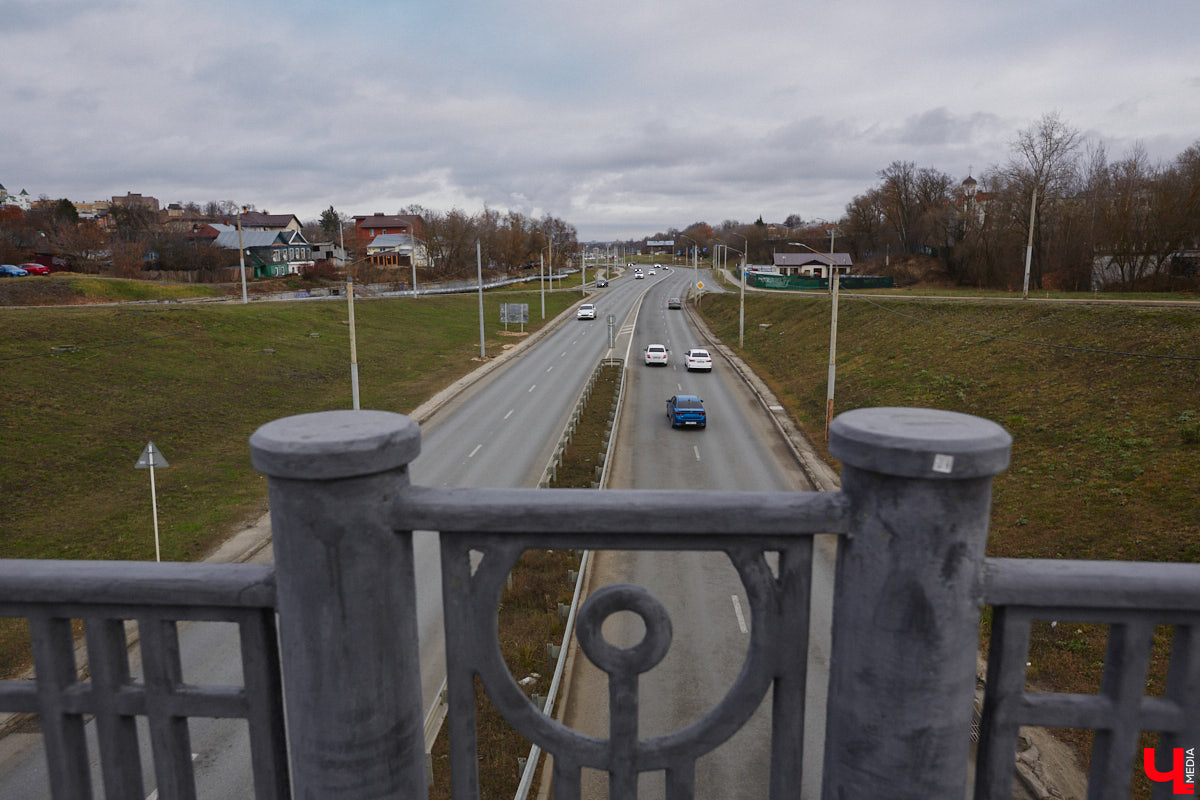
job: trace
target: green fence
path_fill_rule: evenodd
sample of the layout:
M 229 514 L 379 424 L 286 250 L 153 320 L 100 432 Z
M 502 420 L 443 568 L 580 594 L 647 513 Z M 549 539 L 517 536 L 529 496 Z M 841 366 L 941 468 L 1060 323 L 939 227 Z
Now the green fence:
M 751 273 L 747 277 L 748 285 L 765 289 L 798 290 L 828 290 L 828 279 L 823 277 L 795 276 L 786 276 L 775 274 Z M 880 276 L 846 276 L 839 276 L 839 288 L 845 290 L 854 290 L 884 288 L 893 288 L 894 282 L 892 277 Z

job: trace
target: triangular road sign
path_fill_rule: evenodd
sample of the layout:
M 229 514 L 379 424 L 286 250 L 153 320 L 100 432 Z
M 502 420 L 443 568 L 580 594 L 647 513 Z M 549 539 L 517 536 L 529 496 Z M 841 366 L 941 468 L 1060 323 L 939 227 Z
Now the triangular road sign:
M 170 465 L 151 441 L 147 445 L 142 452 L 134 468 L 143 469 L 152 467 L 157 468 L 164 468 Z

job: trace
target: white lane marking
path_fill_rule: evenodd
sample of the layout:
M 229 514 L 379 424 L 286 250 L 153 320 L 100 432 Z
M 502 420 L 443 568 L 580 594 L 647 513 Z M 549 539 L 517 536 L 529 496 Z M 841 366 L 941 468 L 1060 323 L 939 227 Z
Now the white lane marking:
M 563 351 L 560 355 L 560 358 L 564 357 L 567 355 L 567 351 Z
M 731 597 L 738 624 L 740 631 L 744 634 L 748 633 L 748 630 L 745 619 L 738 596 L 734 593 Z
M 504 415 L 503 420 L 506 420 L 514 413 L 515 409 L 511 409 Z
M 469 453 L 468 458 L 472 458 L 481 448 L 483 444 L 479 444 Z
M 700 452 L 698 446 L 694 446 L 694 450 L 695 458 L 698 462 L 702 459 L 701 458 Z
M 677 383 L 678 391 L 682 393 L 683 389 L 681 383 Z
M 552 364 L 546 371 L 547 373 L 553 370 L 554 366 Z
M 530 393 L 536 389 L 536 384 L 532 385 L 531 385 L 530 389 L 526 392 L 529 393 Z

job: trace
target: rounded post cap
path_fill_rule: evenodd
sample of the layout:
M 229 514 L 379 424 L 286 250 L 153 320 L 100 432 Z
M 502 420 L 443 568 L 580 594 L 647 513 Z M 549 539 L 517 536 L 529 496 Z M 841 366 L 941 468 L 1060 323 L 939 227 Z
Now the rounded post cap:
M 338 410 L 290 416 L 264 424 L 249 438 L 253 467 L 271 477 L 307 480 L 324 480 L 365 476 L 394 469 L 411 463 L 420 454 L 420 429 L 416 422 L 406 416 L 391 412 L 368 410 Z
M 829 452 L 845 464 L 860 469 L 899 477 L 953 480 L 993 476 L 1005 470 L 1009 464 L 1012 436 L 995 422 L 976 416 L 949 411 L 920 408 L 881 407 L 851 410 L 836 417 L 830 425 Z

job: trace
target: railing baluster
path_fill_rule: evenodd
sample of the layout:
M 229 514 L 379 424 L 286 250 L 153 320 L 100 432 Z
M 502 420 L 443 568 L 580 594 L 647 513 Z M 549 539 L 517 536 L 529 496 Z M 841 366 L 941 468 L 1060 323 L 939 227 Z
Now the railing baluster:
M 985 695 L 977 757 L 975 788 L 976 800 L 1006 800 L 1011 797 L 1015 770 L 1014 755 L 1019 728 L 1014 707 L 1019 704 L 1024 690 L 1031 621 L 1025 612 L 1002 606 L 993 611 L 987 670 L 988 687 Z
M 401 415 L 375 411 L 333 411 L 284 418 L 260 427 L 250 439 L 253 464 L 270 477 L 270 506 L 276 568 L 280 642 L 294 791 L 296 798 L 423 798 L 427 796 L 412 531 L 394 531 L 389 516 L 391 500 L 410 483 L 407 466 L 421 450 L 418 424 Z
M 1108 726 L 1097 731 L 1092 750 L 1092 767 L 1089 779 L 1089 798 L 1096 800 L 1116 800 L 1129 796 L 1132 771 L 1139 734 L 1138 718 L 1144 691 L 1154 626 L 1150 621 L 1110 625 L 1101 692 L 1111 703 L 1106 715 Z M 1139 750 L 1137 762 L 1141 762 Z
M 984 558 L 992 477 L 1007 467 L 1012 438 L 996 423 L 962 414 L 919 409 L 861 409 L 839 415 L 830 429 L 830 453 L 843 461 L 842 489 L 850 503 L 851 531 L 838 545 L 823 782 L 825 798 L 954 798 L 965 794 Z
M 152 617 L 138 620 L 146 691 L 146 702 L 151 744 L 153 752 L 158 795 L 161 800 L 195 800 L 196 792 L 191 757 L 190 735 L 187 718 L 175 715 L 172 700 L 173 691 L 182 684 L 182 670 L 177 629 L 174 621 Z
M 248 706 L 247 714 L 255 789 L 255 800 L 288 800 L 291 796 L 283 706 L 282 684 L 279 671 L 279 655 L 274 609 L 249 613 L 243 616 L 239 624 L 245 692 Z
M 39 712 L 48 765 L 51 796 L 56 800 L 89 800 L 93 797 L 82 715 L 66 713 L 63 708 L 63 694 L 77 679 L 69 619 L 31 615 L 29 620 L 34 660 L 37 672 L 37 687 Z
M 105 797 L 111 800 L 144 800 L 145 795 L 135 716 L 122 716 L 116 707 L 116 695 L 130 680 L 126 633 L 122 619 L 85 619 L 88 660 L 94 701 L 96 730 L 101 759 Z

